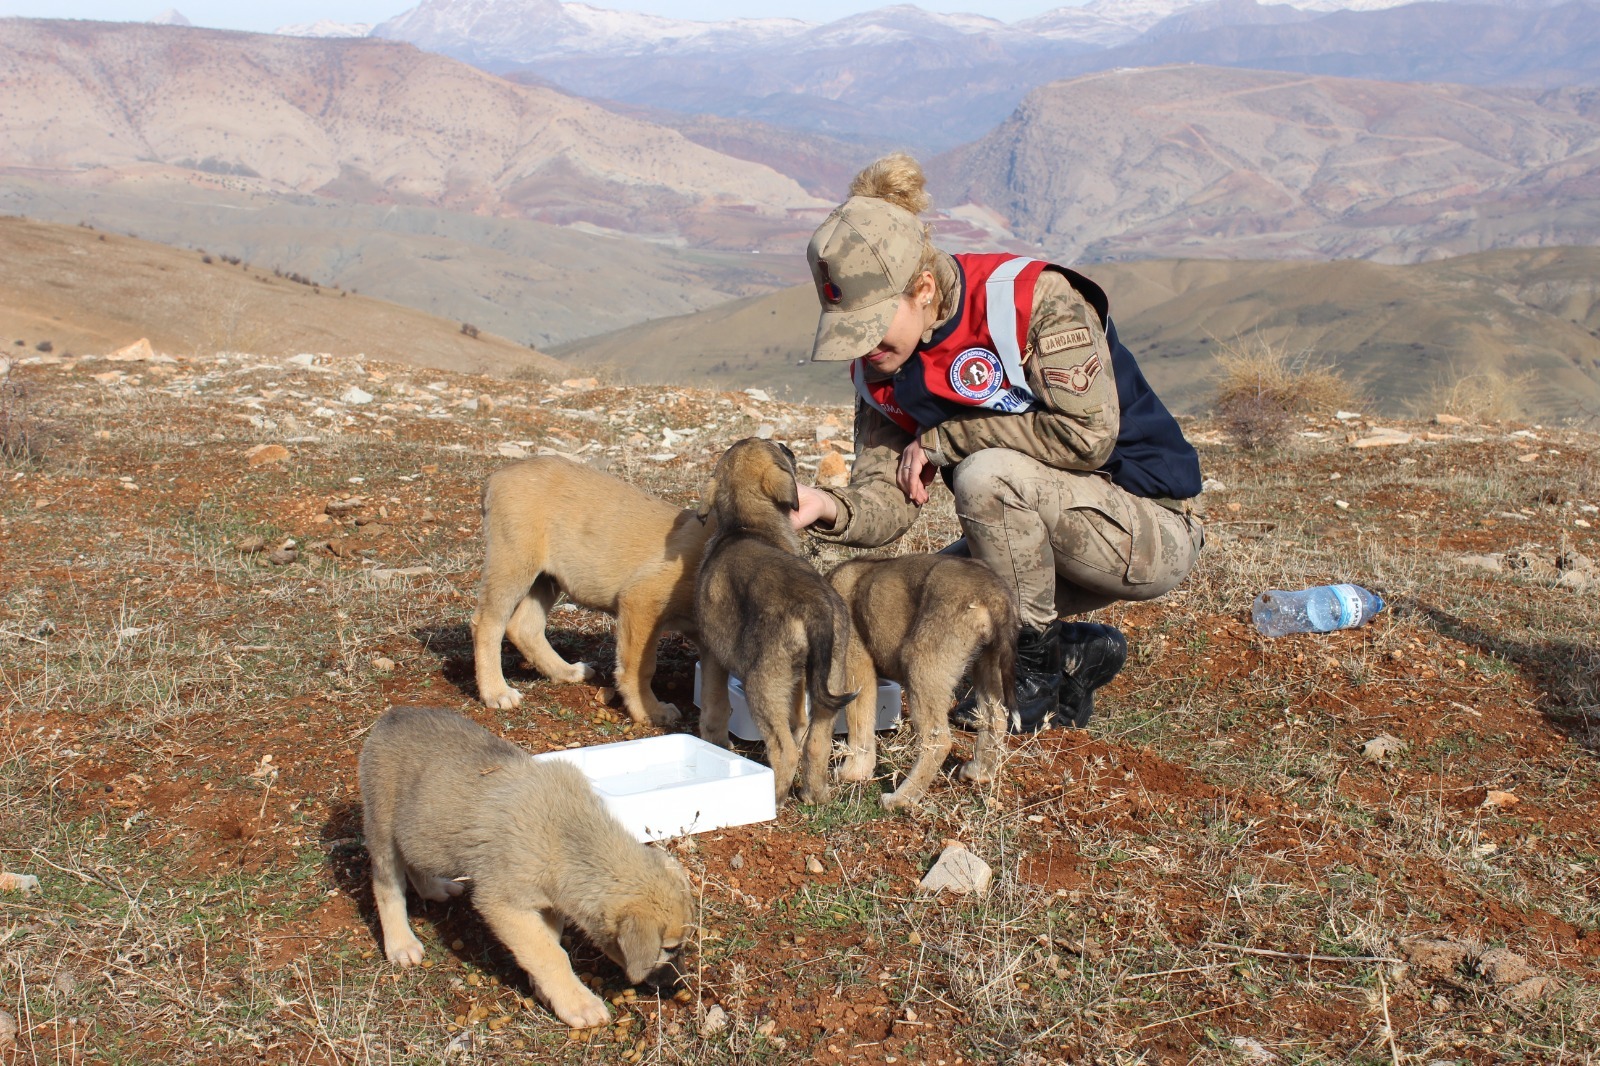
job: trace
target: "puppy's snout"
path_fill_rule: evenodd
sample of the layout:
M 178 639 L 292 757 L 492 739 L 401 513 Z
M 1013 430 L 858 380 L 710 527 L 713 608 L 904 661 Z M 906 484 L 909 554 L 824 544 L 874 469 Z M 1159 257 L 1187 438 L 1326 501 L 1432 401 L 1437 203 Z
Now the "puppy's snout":
M 680 952 L 671 952 L 646 975 L 640 983 L 659 993 L 671 994 L 683 986 L 687 973 L 680 965 Z

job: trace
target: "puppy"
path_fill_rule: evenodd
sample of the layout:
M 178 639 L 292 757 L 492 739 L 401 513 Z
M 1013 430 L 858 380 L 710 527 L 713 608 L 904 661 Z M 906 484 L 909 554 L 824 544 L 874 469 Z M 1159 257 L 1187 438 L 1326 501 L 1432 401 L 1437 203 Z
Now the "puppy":
M 765 743 L 780 804 L 788 797 L 798 764 L 803 768 L 802 798 L 822 803 L 828 796 L 827 768 L 835 716 L 856 694 L 844 690 L 850 627 L 844 603 L 818 572 L 800 556 L 800 543 L 788 516 L 798 503 L 793 454 L 786 448 L 761 438 L 739 440 L 720 458 L 704 494 L 699 514 L 714 517 L 714 531 L 706 545 L 696 590 L 696 615 L 700 620 L 703 706 L 701 736 L 712 743 L 728 746 L 727 672 L 742 678 L 751 713 Z M 809 721 L 803 708 L 810 695 Z
M 1016 593 L 982 562 L 954 556 L 917 554 L 887 559 L 854 559 L 835 567 L 828 579 L 848 606 L 853 626 L 850 683 L 862 689 L 847 711 L 850 754 L 840 771 L 841 780 L 864 781 L 872 776 L 875 759 L 874 674 L 900 682 L 905 688 L 910 718 L 917 737 L 915 762 L 899 788 L 880 799 L 887 810 L 909 805 L 920 796 L 952 747 L 947 715 L 957 683 L 971 667 L 980 720 L 973 758 L 959 771 L 965 780 L 987 782 L 996 776 L 1011 706 L 1014 702 L 1015 636 L 1020 626 Z
M 472 619 L 476 676 L 480 699 L 490 708 L 509 709 L 520 703 L 522 695 L 507 685 L 501 667 L 501 641 L 507 634 L 529 663 L 552 680 L 574 682 L 594 679 L 593 664 L 565 662 L 548 643 L 544 631 L 548 613 L 560 591 L 581 606 L 608 612 L 617 618 L 615 686 L 635 724 L 670 724 L 679 717 L 676 706 L 658 701 L 651 691 L 659 636 L 668 629 L 694 637 L 694 580 L 708 531 L 692 510 L 680 510 L 604 473 L 558 457 L 541 457 L 512 464 L 489 475 L 482 495 L 485 555 L 476 609 Z
M 471 884 L 474 905 L 494 933 L 506 944 L 557 1017 L 576 1029 L 606 1024 L 610 1015 L 605 1003 L 578 980 L 560 943 L 564 920 L 579 928 L 636 982 L 670 979 L 691 927 L 692 901 L 687 875 L 667 854 L 636 841 L 607 810 L 579 769 L 562 761 L 535 761 L 523 750 L 444 708 L 400 706 L 389 709 L 372 727 L 358 762 L 374 894 L 387 958 L 405 968 L 421 961 L 424 950 L 408 923 L 404 894 L 406 878 L 423 899 L 441 901 L 463 893 L 462 878 Z

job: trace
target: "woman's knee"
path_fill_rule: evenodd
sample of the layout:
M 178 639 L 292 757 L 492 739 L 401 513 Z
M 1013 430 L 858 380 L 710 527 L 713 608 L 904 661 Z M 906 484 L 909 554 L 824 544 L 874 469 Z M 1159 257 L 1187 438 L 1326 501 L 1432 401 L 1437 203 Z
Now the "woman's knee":
M 1011 450 L 990 448 L 975 452 L 959 462 L 952 473 L 951 486 L 958 510 L 965 511 L 973 506 L 994 501 L 1013 501 L 1022 499 L 1022 481 L 1032 473 L 1031 468 L 1037 462 Z

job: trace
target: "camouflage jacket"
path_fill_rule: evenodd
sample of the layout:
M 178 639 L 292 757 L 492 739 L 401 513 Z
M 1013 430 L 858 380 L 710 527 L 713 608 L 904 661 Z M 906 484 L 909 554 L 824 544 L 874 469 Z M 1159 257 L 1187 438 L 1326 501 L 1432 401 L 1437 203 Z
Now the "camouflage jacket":
M 1036 281 L 1024 360 L 1028 384 L 1040 405 L 1024 413 L 999 413 L 975 407 L 922 432 L 918 438 L 932 465 L 950 467 L 974 452 L 988 448 L 1013 449 L 1059 469 L 1097 470 L 1107 461 L 1117 440 L 1120 414 L 1110 350 L 1101 318 L 1062 274 L 1047 269 Z M 882 546 L 900 537 L 913 522 L 919 509 L 908 501 L 896 482 L 897 463 L 912 436 L 858 397 L 854 426 L 855 460 L 849 486 L 829 491 L 839 503 L 839 517 L 830 529 L 815 524 L 809 531 L 823 540 L 867 548 Z M 937 275 L 941 293 L 958 277 L 953 262 L 941 261 Z M 1060 338 L 1087 327 L 1092 344 L 1062 348 Z

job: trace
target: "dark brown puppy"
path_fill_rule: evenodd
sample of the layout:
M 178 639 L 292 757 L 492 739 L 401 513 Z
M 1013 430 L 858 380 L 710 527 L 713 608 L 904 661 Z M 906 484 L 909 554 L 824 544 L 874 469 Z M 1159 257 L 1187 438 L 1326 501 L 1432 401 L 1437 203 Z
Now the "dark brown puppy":
M 594 679 L 592 664 L 565 662 L 545 639 L 546 617 L 559 592 L 581 606 L 608 612 L 617 618 L 615 686 L 635 724 L 668 724 L 679 718 L 675 706 L 658 701 L 651 691 L 659 636 L 668 629 L 694 638 L 693 603 L 695 577 L 708 530 L 692 510 L 680 510 L 606 474 L 558 457 L 539 457 L 510 465 L 490 474 L 482 494 L 485 554 L 477 606 L 472 621 L 479 698 L 490 708 L 509 709 L 521 702 L 521 694 L 507 685 L 500 665 L 501 641 L 506 635 L 537 670 L 554 680 L 574 682 Z
M 580 769 L 567 762 L 533 760 L 526 752 L 449 709 L 400 705 L 390 709 L 373 725 L 359 757 L 359 777 L 374 893 L 387 959 L 405 968 L 423 961 L 423 947 L 408 924 L 405 897 L 407 879 L 423 899 L 439 901 L 462 894 L 470 882 L 474 906 L 528 974 L 537 991 L 567 1026 L 582 1028 L 606 1024 L 610 1014 L 604 1002 L 579 981 L 559 943 L 564 921 L 579 927 L 638 984 L 670 969 L 691 928 L 693 905 L 689 882 L 681 867 L 665 853 L 635 840 L 605 807 Z
M 872 777 L 875 761 L 874 673 L 904 685 L 910 717 L 917 736 L 917 758 L 899 789 L 880 798 L 887 810 L 909 805 L 924 791 L 952 746 L 947 716 L 958 681 L 970 666 L 980 713 L 973 758 L 960 769 L 963 779 L 987 783 L 997 775 L 1014 693 L 1015 635 L 1020 626 L 1015 592 L 982 562 L 953 556 L 918 554 L 886 559 L 855 559 L 837 566 L 828 579 L 849 607 L 853 626 L 850 683 L 862 689 L 848 710 L 850 754 L 840 771 L 840 780 L 863 781 Z
M 727 676 L 730 671 L 741 678 L 752 716 L 764 740 L 780 804 L 788 797 L 798 765 L 802 770 L 802 798 L 815 804 L 828 798 L 827 772 L 834 719 L 856 693 L 846 690 L 850 624 L 844 604 L 824 578 L 800 556 L 801 544 L 788 516 L 798 504 L 793 454 L 784 446 L 751 437 L 736 443 L 720 458 L 702 499 L 700 515 L 714 517 L 714 530 L 706 545 L 694 600 L 703 650 L 701 737 L 725 748 L 728 744 Z M 810 699 L 809 717 L 804 710 L 807 695 Z

